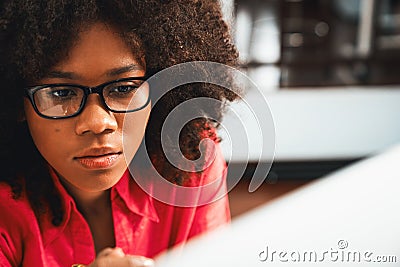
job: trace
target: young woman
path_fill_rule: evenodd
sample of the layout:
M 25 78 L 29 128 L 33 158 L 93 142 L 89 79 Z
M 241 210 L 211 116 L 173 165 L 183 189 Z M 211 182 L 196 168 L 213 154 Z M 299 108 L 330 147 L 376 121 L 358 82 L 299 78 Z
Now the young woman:
M 200 207 L 178 207 L 155 199 L 142 190 L 132 177 L 127 165 L 141 147 L 145 147 L 155 168 L 166 180 L 181 186 L 202 185 L 202 181 L 211 181 L 226 168 L 220 153 L 212 166 L 201 172 L 183 171 L 169 163 L 161 147 L 161 124 L 173 108 L 187 100 L 199 97 L 207 97 L 223 101 L 236 99 L 234 92 L 209 84 L 189 84 L 167 93 L 153 106 L 150 91 L 162 89 L 149 87 L 145 80 L 159 71 L 180 63 L 194 61 L 214 61 L 235 67 L 237 54 L 231 42 L 227 25 L 223 21 L 217 0 L 138 1 L 126 0 L 81 0 L 19 1 L 5 0 L 0 3 L 0 48 L 1 126 L 0 225 L 0 266 L 70 266 L 76 264 L 94 266 L 145 266 L 152 262 L 148 259 L 173 246 L 229 221 L 229 205 L 226 197 Z M 204 138 L 210 138 L 217 142 L 214 123 L 205 117 L 221 116 L 221 105 L 215 105 L 212 109 L 204 110 L 205 118 L 190 121 L 182 130 L 179 146 L 186 159 L 199 158 L 199 142 Z M 144 168 L 135 170 L 136 176 L 146 176 Z M 129 136 L 128 146 L 122 140 Z

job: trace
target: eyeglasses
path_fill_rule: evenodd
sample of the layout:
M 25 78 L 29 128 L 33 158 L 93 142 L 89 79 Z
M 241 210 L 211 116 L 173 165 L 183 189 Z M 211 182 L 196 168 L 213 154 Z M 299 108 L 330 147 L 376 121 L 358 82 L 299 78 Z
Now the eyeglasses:
M 80 85 L 70 84 L 53 84 L 34 86 L 26 88 L 26 95 L 29 99 L 38 115 L 45 118 L 52 119 L 57 119 L 68 118 L 76 116 L 83 110 L 89 94 L 95 93 L 99 95 L 103 104 L 109 111 L 117 113 L 123 113 L 134 112 L 142 109 L 147 106 L 150 101 L 150 91 L 148 83 L 145 81 L 147 77 L 130 77 L 104 83 L 95 87 L 88 87 Z

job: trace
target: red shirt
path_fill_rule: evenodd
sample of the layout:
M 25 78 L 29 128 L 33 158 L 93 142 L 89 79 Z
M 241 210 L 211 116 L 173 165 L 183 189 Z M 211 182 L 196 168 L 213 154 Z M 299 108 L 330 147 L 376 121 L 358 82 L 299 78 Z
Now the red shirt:
M 24 192 L 20 199 L 14 200 L 11 196 L 10 186 L 0 183 L 0 266 L 49 266 L 53 267 L 57 266 L 68 267 L 76 263 L 88 264 L 94 260 L 95 256 L 94 242 L 88 225 L 82 215 L 77 209 L 75 202 L 60 183 L 57 176 L 51 171 L 56 190 L 58 190 L 62 198 L 65 212 L 64 220 L 59 227 L 52 225 L 50 215 L 46 214 L 37 220 Z M 121 247 L 126 254 L 141 255 L 152 258 L 161 252 L 177 244 L 182 244 L 190 238 L 230 221 L 230 215 L 227 195 L 215 202 L 197 207 L 178 207 L 163 203 L 153 198 L 143 191 L 131 176 L 127 170 L 122 178 L 111 190 L 112 213 L 116 246 Z M 206 182 L 211 180 L 217 175 L 221 175 L 222 170 L 226 169 L 225 163 L 220 156 L 212 167 L 204 172 L 201 180 Z M 223 184 L 225 188 L 225 179 L 222 179 Z

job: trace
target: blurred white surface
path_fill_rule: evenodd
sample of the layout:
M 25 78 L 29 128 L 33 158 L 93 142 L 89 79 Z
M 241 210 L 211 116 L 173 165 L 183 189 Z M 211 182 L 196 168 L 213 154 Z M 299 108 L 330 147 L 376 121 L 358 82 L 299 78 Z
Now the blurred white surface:
M 306 160 L 345 159 L 369 156 L 377 153 L 400 141 L 400 91 L 398 87 L 342 87 L 340 88 L 332 88 L 281 90 L 274 92 L 261 88 L 271 109 L 275 124 L 276 148 L 275 160 Z M 247 161 L 248 156 L 251 162 L 258 160 L 260 145 L 271 133 L 272 129 L 261 129 L 262 135 L 258 134 L 260 130 L 255 122 L 242 108 L 243 104 L 239 102 L 231 105 L 237 112 L 242 113 L 244 126 L 249 134 L 242 137 L 243 142 L 234 144 L 233 149 L 240 152 L 233 154 L 232 162 L 239 161 Z M 226 143 L 229 138 L 223 135 L 222 149 L 225 155 L 230 155 L 228 149 L 232 149 Z M 236 123 L 229 112 L 223 120 L 223 124 L 232 124 Z M 251 104 L 251 99 L 255 96 L 254 92 L 249 91 L 245 99 Z
M 177 249 L 156 259 L 156 267 L 216 267 L 227 266 L 231 267 L 274 266 L 378 266 L 399 266 L 400 262 L 400 191 L 400 167 L 398 163 L 400 156 L 400 145 L 376 157 L 365 160 L 311 184 L 269 204 L 253 211 L 234 221 L 230 227 L 223 228 L 194 240 L 181 250 Z M 316 254 L 317 263 L 307 257 L 312 253 Z M 393 262 L 376 262 L 385 258 Z M 307 254 L 306 260 L 302 257 Z M 300 254 L 301 259 L 297 260 Z

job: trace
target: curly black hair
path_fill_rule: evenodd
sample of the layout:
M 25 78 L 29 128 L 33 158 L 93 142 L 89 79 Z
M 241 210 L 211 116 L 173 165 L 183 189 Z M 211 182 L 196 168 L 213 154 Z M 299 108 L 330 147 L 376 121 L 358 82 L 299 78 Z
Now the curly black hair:
M 77 40 L 79 33 L 87 26 L 99 21 L 110 25 L 115 28 L 130 47 L 137 53 L 138 49 L 144 54 L 138 56 L 145 59 L 146 71 L 148 76 L 176 64 L 194 61 L 212 61 L 235 67 L 237 63 L 237 51 L 232 42 L 228 25 L 223 21 L 219 0 L 47 0 L 27 0 L 23 1 L 3 0 L 0 4 L 0 84 L 2 92 L 0 118 L 1 122 L 0 137 L 0 161 L 2 172 L 0 180 L 7 183 L 12 187 L 14 198 L 20 197 L 21 193 L 26 190 L 30 203 L 37 214 L 46 210 L 53 212 L 53 225 L 57 225 L 62 221 L 61 199 L 55 191 L 44 160 L 34 145 L 26 123 L 20 118 L 23 114 L 23 88 L 33 81 L 39 80 L 56 64 L 65 58 L 69 50 Z M 209 97 L 224 103 L 235 99 L 237 95 L 230 90 L 211 84 L 198 83 L 183 86 L 169 92 L 153 107 L 145 134 L 146 146 L 157 170 L 174 183 L 183 184 L 188 175 L 168 163 L 161 148 L 160 134 L 162 123 L 171 110 L 184 101 L 198 97 Z M 215 121 L 206 118 L 221 118 L 224 105 L 216 105 L 212 108 L 203 111 L 204 118 L 191 121 L 182 130 L 180 137 L 180 149 L 187 158 L 194 159 L 199 157 L 199 143 L 204 136 L 218 141 L 214 130 L 218 125 Z

